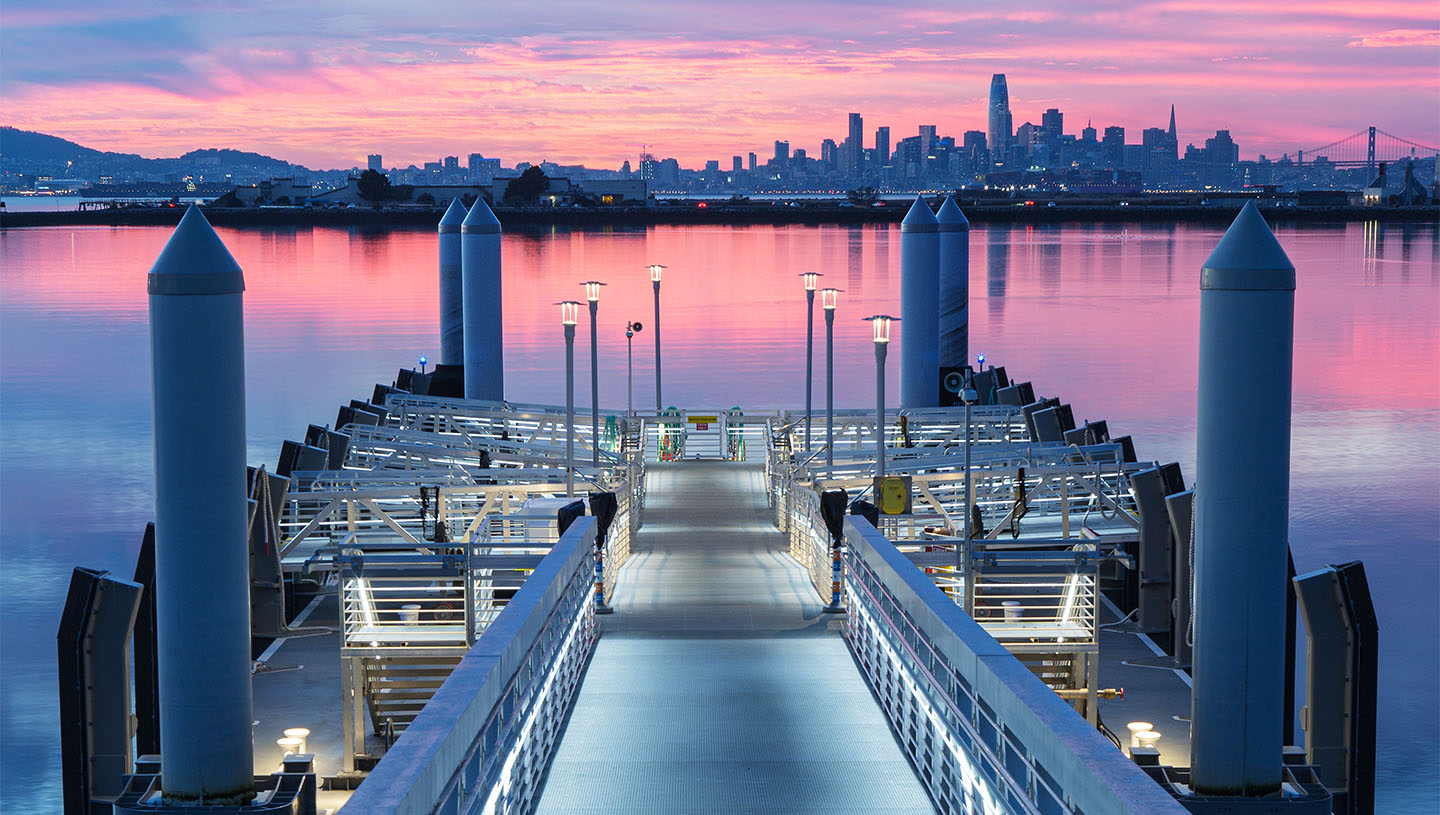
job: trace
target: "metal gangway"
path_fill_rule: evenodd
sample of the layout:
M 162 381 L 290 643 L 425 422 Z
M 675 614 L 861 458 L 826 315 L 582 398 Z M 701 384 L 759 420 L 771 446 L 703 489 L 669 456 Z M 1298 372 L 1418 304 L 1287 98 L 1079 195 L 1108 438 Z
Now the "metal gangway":
M 480 405 L 402 396 L 389 399 L 390 417 L 356 457 L 358 478 L 429 476 L 444 503 L 445 529 L 465 540 L 447 573 L 391 590 L 369 563 L 357 570 L 344 559 L 366 532 L 377 537 L 424 533 L 440 514 L 417 503 L 316 495 L 306 534 L 334 539 L 333 578 L 347 586 L 347 635 L 359 651 L 417 647 L 420 632 L 442 639 L 454 664 L 351 798 L 346 811 L 480 813 L 614 809 L 658 793 L 676 807 L 864 803 L 921 811 L 1008 813 L 1180 812 L 1177 804 L 1093 727 L 1099 569 L 1135 537 L 1135 504 L 1127 481 L 1136 468 L 1115 445 L 1037 443 L 1011 410 L 986 411 L 956 432 L 957 410 L 886 416 L 887 472 L 903 477 L 912 493 L 909 514 L 870 521 L 855 514 L 844 521 L 841 598 L 847 615 L 820 614 L 831 595 L 833 553 L 817 498 L 824 489 L 842 487 L 853 502 L 871 491 L 875 422 L 854 411 L 826 467 L 790 412 L 750 413 L 721 422 L 722 411 L 689 410 L 624 416 L 613 459 L 585 479 L 629 496 L 624 564 L 612 540 L 600 588 L 618 613 L 596 617 L 595 518 L 578 518 L 562 533 L 533 502 L 556 487 L 551 481 L 507 482 L 506 474 L 544 471 L 512 450 L 504 467 L 483 467 L 463 447 L 517 441 L 542 458 L 564 414 L 535 406 Z M 372 544 L 367 556 L 425 558 L 422 545 Z M 464 603 L 464 612 L 439 620 L 425 603 L 445 592 Z M 454 452 L 408 470 L 418 442 Z M 821 769 L 837 745 L 856 758 L 844 773 Z M 524 558 L 523 581 L 502 583 L 506 557 Z M 965 529 L 966 506 L 976 506 L 985 534 Z M 404 441 L 411 453 L 386 457 L 377 448 Z M 323 475 L 308 483 L 331 489 L 342 476 Z M 971 470 L 955 454 L 969 435 Z M 444 437 L 422 442 L 389 429 Z M 753 765 L 759 781 L 747 787 L 743 774 Z

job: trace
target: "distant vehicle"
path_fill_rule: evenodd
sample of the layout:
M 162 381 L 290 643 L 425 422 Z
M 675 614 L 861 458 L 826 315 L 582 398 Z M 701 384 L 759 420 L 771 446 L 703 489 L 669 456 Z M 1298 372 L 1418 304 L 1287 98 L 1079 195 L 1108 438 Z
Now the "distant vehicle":
M 848 201 L 845 201 L 838 204 L 839 208 L 854 208 L 854 204 Z
M 1036 206 L 1036 202 L 1032 200 L 1025 200 L 1022 206 L 1031 207 Z
M 1049 201 L 1046 206 L 1048 207 L 1052 207 L 1052 208 L 1056 206 L 1056 202 L 1052 201 Z
M 873 205 L 876 207 L 885 207 L 886 203 L 883 201 L 878 201 Z
M 707 208 L 708 206 L 707 202 L 701 202 L 697 203 L 697 208 Z
M 1127 201 L 1122 201 L 1120 202 L 1119 202 L 1118 206 L 1125 207 L 1129 206 L 1129 202 Z

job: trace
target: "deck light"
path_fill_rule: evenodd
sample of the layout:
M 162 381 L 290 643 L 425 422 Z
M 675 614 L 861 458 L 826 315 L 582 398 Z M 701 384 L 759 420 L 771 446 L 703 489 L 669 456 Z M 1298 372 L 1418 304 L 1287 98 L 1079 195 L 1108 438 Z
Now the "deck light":
M 838 294 L 842 291 L 831 286 L 820 291 L 826 326 L 826 462 L 827 470 L 833 467 L 833 447 L 834 411 L 833 388 L 833 350 L 835 310 L 838 304 Z
M 807 313 L 805 400 L 804 449 L 808 452 L 811 448 L 812 406 L 813 360 L 813 314 L 815 295 L 818 278 L 822 274 L 813 272 L 806 272 L 799 275 L 803 280 L 806 295 Z
M 876 364 L 876 430 L 875 434 L 876 452 L 876 479 L 884 478 L 885 473 L 885 425 L 884 421 L 885 401 L 885 381 L 884 370 L 887 350 L 890 339 L 890 324 L 900 319 L 885 315 L 875 315 L 864 319 L 872 323 L 873 338 Z
M 896 318 L 886 315 L 876 315 L 864 319 L 872 323 L 873 333 L 873 341 L 877 344 L 883 344 L 890 342 L 890 333 L 891 323 L 900 320 Z
M 598 395 L 598 335 L 597 318 L 600 289 L 607 284 L 592 280 L 584 283 L 590 316 L 591 385 L 592 383 L 591 419 L 592 466 L 598 469 L 600 465 L 599 456 L 600 447 Z
M 575 327 L 578 322 L 580 303 L 572 299 L 560 303 L 565 343 L 566 433 L 566 498 L 574 497 L 574 347 Z
M 666 266 L 659 264 L 650 264 L 648 268 L 653 286 L 654 298 L 655 375 L 655 398 L 657 415 L 662 409 L 662 377 L 660 327 L 660 292 L 662 273 Z

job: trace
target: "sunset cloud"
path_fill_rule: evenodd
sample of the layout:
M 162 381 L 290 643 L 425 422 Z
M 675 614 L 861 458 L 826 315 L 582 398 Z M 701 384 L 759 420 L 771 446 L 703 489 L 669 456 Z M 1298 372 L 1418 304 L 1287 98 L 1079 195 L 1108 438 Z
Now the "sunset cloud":
M 640 143 L 690 166 L 751 151 L 765 155 L 776 138 L 817 153 L 822 138 L 841 138 L 848 111 L 864 113 L 868 143 L 877 125 L 890 125 L 893 141 L 928 123 L 952 135 L 983 128 L 990 73 L 1007 72 L 1017 126 L 1056 106 L 1066 113 L 1068 130 L 1119 123 L 1133 133 L 1162 123 L 1176 104 L 1182 145 L 1230 128 L 1246 157 L 1307 149 L 1373 124 L 1423 143 L 1436 142 L 1432 102 L 1440 92 L 1432 50 L 1395 45 L 1434 45 L 1433 8 L 1426 2 L 1252 4 L 1249 0 L 1098 0 L 1081 13 L 1062 13 L 1045 3 L 1017 0 L 1000 9 L 959 8 L 944 0 L 919 0 L 900 9 L 854 0 L 714 3 L 556 0 L 489 4 L 480 16 L 434 0 L 389 4 L 240 2 L 206 3 L 183 13 L 157 0 L 72 0 L 60 8 L 34 0 L 9 0 L 0 11 L 0 94 L 7 124 L 61 135 L 98 148 L 167 156 L 208 146 L 255 150 L 317 167 L 356 166 L 372 151 L 401 166 L 476 151 L 506 163 L 544 159 L 610 167 L 635 158 Z M 1386 30 L 1357 35 L 1360 17 Z
M 1440 30 L 1408 29 L 1394 29 L 1360 37 L 1348 43 L 1348 47 L 1387 48 L 1391 47 L 1440 46 Z

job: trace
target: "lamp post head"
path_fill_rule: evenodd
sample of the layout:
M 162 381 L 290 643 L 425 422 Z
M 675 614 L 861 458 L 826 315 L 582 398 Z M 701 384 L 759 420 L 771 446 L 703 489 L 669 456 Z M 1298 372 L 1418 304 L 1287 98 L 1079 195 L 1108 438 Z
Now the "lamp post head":
M 977 368 L 983 368 L 984 363 L 986 358 L 984 353 L 978 353 L 977 356 Z
M 598 281 L 587 281 L 581 284 L 586 287 L 586 297 L 587 301 L 594 303 L 598 302 L 600 295 L 600 288 L 608 284 Z
M 424 355 L 418 356 L 418 362 L 421 366 L 425 366 L 428 362 L 428 357 Z
M 864 319 L 872 323 L 873 335 L 873 341 L 877 344 L 883 344 L 890 342 L 890 331 L 891 323 L 901 319 L 887 315 L 875 315 Z
M 829 311 L 834 311 L 838 303 L 838 295 L 842 290 L 835 288 L 825 288 L 820 290 L 822 302 L 822 309 Z
M 821 273 L 809 272 L 799 274 L 803 279 L 805 292 L 815 292 L 817 288 L 818 277 L 823 276 Z
M 648 266 L 651 281 L 655 283 L 660 283 L 663 271 L 666 267 L 660 264 L 653 264 Z
M 638 333 L 642 331 L 643 327 L 642 323 L 634 321 L 627 323 L 626 334 L 627 338 L 633 336 L 634 333 Z
M 578 301 L 568 300 L 557 303 L 561 308 L 562 325 L 569 326 L 573 326 L 578 324 L 581 303 Z

